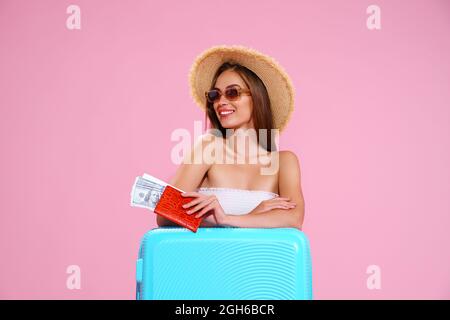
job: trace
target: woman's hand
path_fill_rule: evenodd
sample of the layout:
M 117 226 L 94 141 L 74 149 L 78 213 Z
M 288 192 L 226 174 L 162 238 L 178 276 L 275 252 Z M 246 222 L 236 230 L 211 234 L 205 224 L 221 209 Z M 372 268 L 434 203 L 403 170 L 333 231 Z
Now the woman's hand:
M 195 214 L 196 218 L 202 217 L 210 211 L 213 213 L 207 217 L 202 220 L 207 221 L 216 224 L 224 224 L 226 220 L 227 216 L 224 211 L 215 195 L 207 195 L 196 192 L 186 192 L 181 195 L 185 197 L 195 197 L 197 198 L 183 205 L 183 208 L 188 209 L 188 214 Z
M 295 208 L 296 204 L 295 202 L 290 201 L 290 198 L 276 197 L 275 198 L 262 201 L 262 202 L 250 212 L 255 213 L 260 213 L 269 211 L 273 209 L 290 209 Z

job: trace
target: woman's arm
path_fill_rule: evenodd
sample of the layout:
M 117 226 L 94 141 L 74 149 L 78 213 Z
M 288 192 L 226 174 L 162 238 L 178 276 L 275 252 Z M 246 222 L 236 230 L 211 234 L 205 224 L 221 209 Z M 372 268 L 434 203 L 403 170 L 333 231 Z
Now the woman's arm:
M 192 191 L 196 191 L 196 189 L 201 183 L 211 165 L 206 163 L 203 161 L 195 161 L 195 157 L 202 157 L 197 159 L 203 160 L 203 150 L 212 142 L 207 133 L 198 139 L 188 154 L 184 158 L 177 170 L 174 177 L 168 183 L 186 192 Z M 177 226 L 179 225 L 157 214 L 157 226 Z M 207 227 L 216 225 L 203 220 L 201 226 Z
M 291 209 L 274 209 L 267 212 L 259 213 L 255 213 L 251 212 L 245 215 L 228 215 L 226 222 L 221 225 L 225 226 L 229 226 L 247 228 L 286 228 L 290 227 L 295 228 L 302 229 L 302 226 L 299 221 L 299 217 L 301 214 L 299 208 L 295 208 Z
M 258 213 L 252 211 L 248 214 L 244 215 L 227 215 L 226 220 L 222 225 L 228 226 L 252 228 L 270 228 L 293 227 L 301 230 L 303 224 L 305 207 L 301 184 L 301 176 L 299 162 L 297 156 L 293 153 L 289 151 L 280 151 L 279 186 L 280 197 L 285 197 L 296 203 L 296 207 L 291 209 L 274 209 L 266 212 Z

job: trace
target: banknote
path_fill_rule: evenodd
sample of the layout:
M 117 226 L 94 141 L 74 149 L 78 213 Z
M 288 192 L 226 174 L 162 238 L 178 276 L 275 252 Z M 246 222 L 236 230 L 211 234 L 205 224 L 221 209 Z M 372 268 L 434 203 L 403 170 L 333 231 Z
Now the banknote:
M 165 188 L 168 184 L 163 181 L 152 176 L 148 174 L 144 174 L 141 178 L 141 176 L 136 177 L 135 181 L 130 194 L 131 198 L 131 206 L 145 208 L 153 211 L 157 204 Z

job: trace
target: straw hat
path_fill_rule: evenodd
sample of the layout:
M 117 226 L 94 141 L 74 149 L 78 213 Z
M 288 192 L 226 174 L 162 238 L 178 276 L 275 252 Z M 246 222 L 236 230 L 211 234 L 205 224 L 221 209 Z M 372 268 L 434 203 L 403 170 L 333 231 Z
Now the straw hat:
M 220 66 L 226 62 L 237 63 L 253 71 L 262 81 L 267 89 L 271 105 L 274 123 L 276 129 L 283 130 L 290 118 L 294 108 L 294 88 L 289 77 L 282 67 L 271 57 L 250 48 L 238 45 L 229 46 L 221 45 L 209 48 L 198 56 L 195 60 L 190 70 L 189 75 L 190 94 L 197 105 L 205 112 L 206 102 L 205 92 L 209 90 L 215 73 Z

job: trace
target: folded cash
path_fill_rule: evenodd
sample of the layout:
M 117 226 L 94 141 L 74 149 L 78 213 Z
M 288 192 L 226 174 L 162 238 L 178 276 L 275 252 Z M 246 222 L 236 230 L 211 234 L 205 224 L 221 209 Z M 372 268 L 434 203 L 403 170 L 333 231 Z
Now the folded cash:
M 130 206 L 137 207 L 145 208 L 149 209 L 153 211 L 157 204 L 165 188 L 168 184 L 163 181 L 156 178 L 148 174 L 144 174 L 142 177 L 138 176 L 136 178 L 130 194 L 131 198 Z

